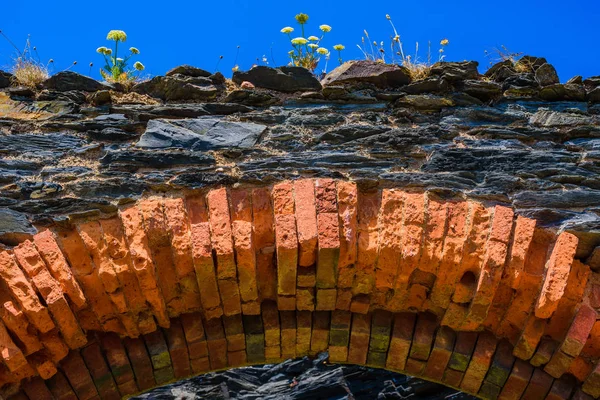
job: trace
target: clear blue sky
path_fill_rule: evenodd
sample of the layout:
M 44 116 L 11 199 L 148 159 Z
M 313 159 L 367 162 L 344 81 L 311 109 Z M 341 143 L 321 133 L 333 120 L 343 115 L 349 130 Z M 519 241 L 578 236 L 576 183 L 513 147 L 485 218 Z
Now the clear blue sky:
M 127 47 L 136 46 L 142 53 L 135 59 L 144 63 L 150 75 L 161 75 L 173 66 L 185 63 L 213 71 L 220 55 L 224 56 L 218 69 L 230 76 L 238 44 L 241 48 L 238 63 L 241 69 L 247 69 L 265 54 L 272 66 L 271 50 L 276 64 L 287 64 L 288 38 L 279 31 L 284 26 L 297 26 L 293 17 L 299 12 L 310 14 L 307 33 L 319 33 L 318 24 L 329 24 L 333 28 L 321 45 L 330 48 L 339 42 L 345 45 L 344 59 L 362 58 L 357 46 L 365 28 L 373 39 L 389 41 L 391 31 L 385 13 L 392 16 L 406 49 L 413 53 L 415 41 L 420 42 L 420 55 L 425 55 L 426 43 L 431 39 L 435 52 L 440 39 L 447 38 L 451 41 L 446 51 L 447 61 L 476 60 L 480 62 L 480 72 L 484 72 L 490 60 L 483 53 L 505 44 L 511 51 L 546 57 L 557 68 L 562 82 L 577 74 L 585 76 L 600 75 L 600 0 L 565 0 L 441 1 L 364 1 L 349 0 L 327 1 L 252 1 L 232 0 L 210 1 L 155 1 L 24 0 L 5 2 L 2 6 L 1 30 L 21 47 L 29 33 L 42 59 L 54 59 L 57 72 L 69 66 L 75 59 L 78 63 L 74 71 L 89 74 L 89 62 L 95 62 L 91 75 L 97 78 L 102 57 L 94 52 L 97 47 L 112 44 L 104 39 L 110 29 L 124 30 L 128 34 Z M 0 42 L 0 68 L 6 68 L 15 52 L 3 38 Z M 330 69 L 337 64 L 335 56 L 330 62 Z

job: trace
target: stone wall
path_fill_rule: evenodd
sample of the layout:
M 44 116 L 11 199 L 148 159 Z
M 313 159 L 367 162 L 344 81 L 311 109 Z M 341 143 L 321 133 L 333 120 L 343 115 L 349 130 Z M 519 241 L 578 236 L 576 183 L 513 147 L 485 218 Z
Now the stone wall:
M 480 76 L 475 62 L 436 64 L 429 79 L 413 83 L 404 68 L 361 62 L 348 63 L 320 81 L 299 68 L 258 68 L 234 74 L 233 82 L 192 67 L 179 67 L 126 93 L 68 72 L 55 76 L 38 91 L 10 86 L 0 97 L 0 243 L 0 319 L 0 385 L 4 394 L 24 398 L 118 398 L 191 374 L 329 351 L 330 361 L 382 367 L 439 382 L 488 399 L 589 398 L 600 397 L 600 322 L 595 322 L 600 308 L 598 205 L 600 201 L 597 155 L 600 108 L 596 104 L 600 78 L 574 79 L 561 85 L 546 60 L 528 57 L 526 67 L 502 63 Z

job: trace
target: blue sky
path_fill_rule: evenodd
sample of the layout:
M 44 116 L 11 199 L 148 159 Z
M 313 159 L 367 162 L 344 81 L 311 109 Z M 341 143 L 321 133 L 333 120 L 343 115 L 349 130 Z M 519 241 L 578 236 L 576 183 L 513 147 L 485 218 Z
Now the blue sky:
M 244 1 L 240 0 L 159 2 L 154 0 L 110 2 L 63 0 L 28 0 L 3 3 L 0 29 L 21 47 L 30 33 L 42 60 L 55 59 L 54 73 L 68 67 L 74 61 L 78 62 L 73 71 L 89 74 L 89 63 L 93 61 L 92 76 L 98 78 L 102 57 L 94 52 L 97 47 L 111 45 L 105 38 L 110 29 L 125 30 L 129 37 L 125 47 L 136 46 L 142 53 L 135 59 L 144 63 L 150 75 L 161 75 L 174 66 L 185 63 L 214 71 L 220 55 L 224 56 L 218 69 L 230 76 L 239 44 L 240 48 L 238 63 L 241 69 L 247 69 L 265 54 L 270 65 L 287 63 L 288 37 L 279 31 L 285 26 L 297 27 L 293 16 L 301 11 L 310 15 L 306 34 L 319 33 L 317 25 L 328 24 L 333 28 L 321 44 L 329 48 L 338 43 L 345 44 L 344 59 L 363 58 L 357 47 L 366 28 L 372 39 L 389 41 L 391 29 L 384 15 L 391 14 L 406 51 L 413 54 L 415 41 L 420 43 L 420 56 L 425 56 L 427 44 L 430 40 L 436 53 L 440 39 L 448 38 L 450 43 L 446 50 L 447 61 L 477 60 L 483 73 L 494 56 L 486 58 L 484 50 L 494 54 L 494 49 L 504 45 L 511 51 L 545 57 L 557 68 L 562 82 L 577 74 L 585 76 L 600 75 L 600 57 L 598 25 L 600 18 L 600 0 L 562 0 L 444 1 L 359 1 L 353 0 L 292 2 L 288 1 Z M 15 50 L 0 37 L 0 70 L 8 67 Z M 334 56 L 329 65 L 329 71 L 337 64 Z

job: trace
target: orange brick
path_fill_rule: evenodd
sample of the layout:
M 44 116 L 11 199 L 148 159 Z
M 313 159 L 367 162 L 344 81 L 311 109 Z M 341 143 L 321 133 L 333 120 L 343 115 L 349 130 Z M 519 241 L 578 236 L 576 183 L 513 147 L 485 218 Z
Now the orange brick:
M 208 222 L 208 213 L 204 198 L 200 196 L 186 198 L 186 204 L 190 220 L 192 243 L 192 253 L 195 271 L 201 295 L 201 302 L 206 315 L 212 317 L 218 317 L 223 314 L 214 264 L 212 256 L 212 247 L 210 233 L 210 226 Z
M 431 353 L 428 359 L 426 367 L 423 373 L 424 376 L 436 381 L 442 381 L 444 372 L 452 354 L 456 337 L 456 335 L 454 331 L 446 327 L 440 327 L 437 332 Z
M 12 256 L 7 252 L 0 252 L 0 276 L 6 283 L 13 297 L 33 325 L 42 332 L 47 332 L 54 328 L 54 324 L 46 308 L 40 302 L 33 288 L 21 270 Z
M 134 270 L 137 277 L 140 288 L 147 301 L 151 306 L 158 323 L 162 327 L 168 327 L 170 323 L 166 309 L 166 305 L 158 286 L 155 273 L 147 237 L 143 227 L 143 221 L 140 213 L 136 207 L 130 207 L 120 211 L 120 218 L 122 222 L 125 236 L 129 249 Z
M 576 357 L 573 361 L 569 367 L 568 373 L 572 375 L 581 382 L 584 382 L 589 375 L 592 371 L 594 366 L 592 363 L 581 357 Z
M 578 241 L 577 237 L 567 232 L 563 232 L 559 236 L 548 261 L 546 276 L 539 299 L 536 305 L 535 314 L 538 318 L 549 318 L 556 309 L 561 298 L 563 297 L 568 277 L 577 247 Z
M 87 303 L 84 295 L 79 285 L 75 279 L 67 262 L 55 239 L 53 233 L 49 230 L 45 230 L 35 235 L 33 239 L 37 249 L 45 261 L 47 266 L 54 278 L 59 281 L 63 290 L 77 309 L 84 308 Z
M 316 355 L 327 350 L 329 342 L 330 324 L 330 312 L 326 311 L 317 311 L 312 313 L 313 323 L 313 327 L 311 335 L 310 354 L 312 355 Z
M 192 253 L 192 249 L 191 232 L 183 198 L 168 198 L 164 200 L 164 212 L 166 220 L 166 225 L 170 235 L 173 262 L 179 281 L 181 291 L 181 295 L 186 307 L 186 311 L 196 311 L 201 308 L 199 287 L 197 281 Z
M 395 285 L 395 298 L 399 291 L 401 296 L 406 296 L 405 291 L 413 271 L 417 268 L 420 258 L 421 248 L 421 244 L 423 240 L 425 216 L 425 195 L 422 193 L 406 193 L 403 210 L 403 219 L 401 245 L 402 249 L 399 270 Z
M 148 199 L 138 202 L 138 207 L 144 219 L 144 227 L 148 239 L 148 243 L 156 270 L 157 281 L 166 304 L 169 316 L 176 316 L 185 311 L 185 306 L 181 298 L 181 290 L 173 261 L 170 239 L 167 229 L 166 222 L 163 210 L 163 204 L 162 199 Z
M 279 312 L 275 303 L 266 301 L 262 305 L 262 317 L 264 330 L 265 340 L 265 345 L 268 347 L 277 347 L 281 345 L 281 331 L 279 319 Z
M 228 353 L 244 350 L 246 347 L 242 318 L 241 313 L 237 315 L 223 317 L 223 323 L 227 344 L 227 349 Z
M 252 233 L 252 209 L 250 192 L 243 190 L 232 190 L 230 193 L 232 216 L 232 230 L 237 263 L 240 295 L 243 305 L 243 310 L 245 303 L 257 301 L 258 295 L 256 256 L 256 251 L 253 240 Z
M 296 358 L 296 317 L 295 312 L 291 311 L 280 311 L 281 340 L 281 352 L 282 358 Z
M 26 359 L 20 348 L 14 343 L 5 327 L 3 323 L 0 322 L 0 357 L 4 363 L 9 369 L 12 373 L 13 372 L 17 371 L 28 364 Z
M 317 214 L 330 213 L 337 213 L 337 196 L 336 181 L 332 179 L 324 178 L 320 178 L 315 180 L 315 190 L 316 200 Z
M 427 209 L 426 213 L 427 217 L 425 225 L 424 240 L 421 256 L 418 267 L 420 271 L 436 274 L 442 258 L 442 254 L 447 225 L 448 211 L 448 203 L 432 199 L 432 195 L 428 193 Z
M 312 330 L 312 313 L 305 311 L 296 311 L 296 356 L 298 357 L 308 355 L 310 350 L 310 346 Z
M 358 198 L 358 246 L 357 261 L 355 267 L 355 275 L 353 287 L 353 294 L 370 294 L 374 286 L 375 280 L 374 275 L 374 269 L 377 261 L 379 236 L 378 223 L 378 217 L 381 201 L 381 196 L 379 192 L 363 193 L 359 191 Z
M 354 364 L 366 364 L 369 347 L 371 322 L 371 314 L 358 314 L 354 313 L 352 317 L 352 325 L 350 337 L 350 342 L 348 354 L 348 362 Z
M 515 225 L 515 230 L 508 262 L 503 275 L 503 279 L 507 285 L 515 289 L 519 288 L 520 277 L 525 267 L 525 263 L 534 235 L 536 225 L 536 221 L 522 216 L 518 216 Z
M 58 334 L 57 329 L 49 332 L 45 333 L 39 335 L 40 340 L 50 355 L 52 359 L 56 364 L 66 357 L 69 352 L 69 349 Z
M 271 193 L 273 204 L 273 211 L 275 215 L 293 215 L 295 212 L 294 201 L 294 197 L 293 193 L 294 187 L 293 183 L 288 181 L 284 181 L 277 184 L 273 186 Z
M 316 261 L 317 243 L 318 229 L 317 231 L 316 208 L 316 203 L 314 181 L 311 179 L 303 179 L 294 181 L 293 188 L 295 203 L 302 206 L 295 207 L 299 247 L 299 252 L 298 261 L 300 266 L 303 267 L 314 265 Z
M 275 224 L 277 259 L 278 295 L 294 295 L 296 291 L 296 282 L 298 258 L 298 245 L 296 231 L 296 222 L 293 214 L 275 214 Z
M 534 368 L 528 363 L 520 359 L 516 359 L 509 376 L 498 398 L 500 400 L 519 400 L 524 392 L 528 384 Z
M 190 314 L 183 314 L 180 318 L 185 335 L 189 352 L 190 359 L 192 360 L 202 358 L 208 356 L 208 351 L 206 343 L 206 339 L 201 314 L 197 313 Z
M 25 355 L 28 355 L 34 353 L 43 347 L 37 336 L 33 327 L 31 327 L 24 313 L 11 301 L 4 301 L 0 308 L 0 317 L 8 329 L 10 331 L 16 336 L 23 345 L 23 351 Z M 9 291 L 0 285 L 0 291 L 4 291 L 7 295 Z
M 338 288 L 352 288 L 354 277 L 354 268 L 357 258 L 357 246 L 358 240 L 357 236 L 358 230 L 358 192 L 356 184 L 352 182 L 339 181 L 337 184 L 337 190 L 338 212 L 340 224 L 340 255 L 338 267 Z
M 487 332 L 483 332 L 479 336 L 472 358 L 466 371 L 460 386 L 462 390 L 472 393 L 477 393 L 481 385 L 490 366 L 497 344 L 497 339 L 491 334 Z
M 379 254 L 375 271 L 375 286 L 377 290 L 385 292 L 390 291 L 394 289 L 399 266 L 401 251 L 401 242 L 402 236 L 399 228 L 402 223 L 403 214 L 404 192 L 393 190 L 386 189 L 382 190 L 381 211 L 378 222 L 379 238 Z
M 269 189 L 254 189 L 252 192 L 253 235 L 253 240 L 256 253 L 256 260 L 257 276 L 261 278 L 257 281 L 259 294 L 262 299 L 267 299 L 276 300 L 277 296 L 277 272 L 274 260 L 275 245 L 274 218 Z
M 321 213 L 317 215 L 318 235 L 318 252 L 317 259 L 316 280 L 317 288 L 322 289 L 332 289 L 336 287 L 337 281 L 337 273 L 340 249 L 339 230 L 339 223 L 337 213 Z
M 533 355 L 537 347 L 544 332 L 544 329 L 546 325 L 546 321 L 533 316 L 531 316 L 527 321 L 520 337 L 517 342 L 513 351 L 514 355 L 524 360 L 530 359 Z

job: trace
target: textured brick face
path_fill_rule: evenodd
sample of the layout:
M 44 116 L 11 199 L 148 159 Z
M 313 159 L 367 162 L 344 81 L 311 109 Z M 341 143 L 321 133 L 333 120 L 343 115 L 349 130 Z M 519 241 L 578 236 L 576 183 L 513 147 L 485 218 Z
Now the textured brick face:
M 85 219 L 60 229 L 43 231 L 13 248 L 0 251 L 0 392 L 18 383 L 28 396 L 52 396 L 60 398 L 119 398 L 175 379 L 212 370 L 266 362 L 329 351 L 331 361 L 382 367 L 438 381 L 487 399 L 587 398 L 600 396 L 600 326 L 597 320 L 600 303 L 600 277 L 577 258 L 578 236 L 537 226 L 535 220 L 516 215 L 512 209 L 470 200 L 442 199 L 435 194 L 397 188 L 361 190 L 355 182 L 305 178 L 264 187 L 219 188 L 176 196 L 146 198 L 120 209 L 118 215 L 105 219 Z

